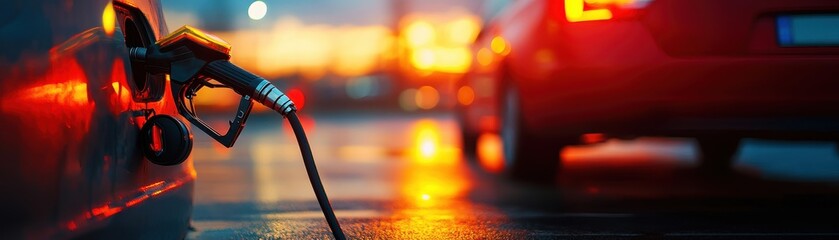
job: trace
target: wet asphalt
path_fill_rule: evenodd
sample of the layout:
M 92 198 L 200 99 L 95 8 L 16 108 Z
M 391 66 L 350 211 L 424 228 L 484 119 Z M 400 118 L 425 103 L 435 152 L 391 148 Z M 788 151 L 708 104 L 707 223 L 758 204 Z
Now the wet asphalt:
M 332 204 L 346 234 L 352 239 L 839 239 L 839 158 L 834 144 L 827 142 L 787 142 L 747 140 L 739 152 L 734 171 L 728 174 L 706 174 L 696 171 L 694 143 L 688 139 L 664 139 L 644 138 L 632 141 L 610 141 L 595 145 L 569 148 L 561 152 L 566 158 L 559 178 L 551 185 L 536 185 L 513 182 L 491 173 L 499 169 L 497 141 L 482 141 L 480 158 L 464 158 L 460 152 L 458 128 L 451 114 L 323 113 L 303 116 L 319 169 Z M 227 149 L 200 132 L 193 132 L 196 141 L 193 154 L 198 175 L 192 221 L 194 229 L 187 239 L 327 239 L 331 237 L 308 180 L 290 127 L 276 115 L 254 115 L 233 149 Z M 225 120 L 218 118 L 213 123 L 223 125 Z

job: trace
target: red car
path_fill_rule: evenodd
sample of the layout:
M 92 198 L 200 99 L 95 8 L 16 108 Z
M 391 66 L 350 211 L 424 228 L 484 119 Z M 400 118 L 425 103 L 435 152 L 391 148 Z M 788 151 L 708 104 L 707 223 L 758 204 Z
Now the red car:
M 148 75 L 130 63 L 128 47 L 147 47 L 168 33 L 159 3 L 153 0 L 109 0 L 69 1 L 5 1 L 0 11 L 0 121 L 0 151 L 4 165 L 0 170 L 0 237 L 11 239 L 66 239 L 70 238 L 121 239 L 183 239 L 188 231 L 192 207 L 194 181 L 196 176 L 191 159 L 173 166 L 160 166 L 147 160 L 141 150 L 141 128 L 151 115 L 178 116 L 165 75 Z
M 523 0 L 516 1 L 487 27 L 475 44 L 476 59 L 473 70 L 462 79 L 460 87 L 474 92 L 477 99 L 459 107 L 466 152 L 473 151 L 478 134 L 485 131 L 499 131 L 502 138 L 506 169 L 513 178 L 535 180 L 553 180 L 559 168 L 558 150 L 567 145 L 579 144 L 581 135 L 594 133 L 616 138 L 632 138 L 637 136 L 696 137 L 700 149 L 702 169 L 718 171 L 728 168 L 742 138 L 839 140 L 839 1 L 824 0 Z

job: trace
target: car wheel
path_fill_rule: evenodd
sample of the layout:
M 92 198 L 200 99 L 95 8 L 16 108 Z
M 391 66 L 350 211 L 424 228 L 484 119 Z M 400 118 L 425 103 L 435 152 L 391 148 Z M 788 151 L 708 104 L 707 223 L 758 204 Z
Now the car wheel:
M 733 164 L 735 155 L 739 147 L 740 140 L 737 138 L 708 138 L 704 137 L 697 139 L 700 154 L 699 165 L 700 170 L 712 172 L 721 172 L 730 170 Z
M 516 88 L 512 86 L 508 86 L 503 89 L 500 103 L 501 123 L 500 136 L 501 134 L 503 149 L 503 154 L 505 162 L 505 172 L 511 179 L 529 182 L 548 183 L 555 181 L 561 164 L 559 157 L 559 150 L 566 145 L 563 141 L 557 142 L 556 139 L 547 139 L 543 137 L 537 137 L 527 131 L 522 122 L 522 114 L 520 108 L 520 101 L 519 94 Z

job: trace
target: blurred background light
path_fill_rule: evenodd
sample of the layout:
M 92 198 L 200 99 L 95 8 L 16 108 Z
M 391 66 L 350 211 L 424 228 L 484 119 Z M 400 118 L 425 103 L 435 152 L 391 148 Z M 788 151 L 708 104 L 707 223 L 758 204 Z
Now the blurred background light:
M 249 6 L 248 11 L 248 15 L 251 19 L 256 20 L 260 20 L 266 15 L 268 8 L 267 10 L 267 5 L 265 2 L 261 1 L 255 1 Z
M 353 78 L 348 81 L 346 87 L 346 92 L 349 97 L 353 99 L 359 99 L 367 97 L 374 96 L 379 88 L 378 81 L 369 76 L 361 76 L 363 77 Z
M 467 86 L 463 86 L 458 89 L 457 94 L 457 98 L 459 103 L 464 106 L 469 105 L 473 102 L 475 98 L 475 94 L 473 89 L 471 87 Z
M 297 108 L 298 110 L 302 110 L 304 108 L 306 100 L 305 96 L 302 90 L 301 90 L 297 88 L 292 88 L 287 91 L 286 90 L 286 95 L 291 99 Z
M 488 133 L 484 133 L 478 137 L 477 156 L 481 167 L 488 171 L 496 173 L 504 170 L 504 163 L 502 145 L 502 140 L 498 134 Z
M 492 50 L 492 51 L 498 54 L 505 55 L 509 52 L 509 47 L 505 39 L 500 36 L 495 36 L 491 41 L 490 46 Z
M 417 97 L 417 90 L 412 88 L 410 88 L 402 91 L 399 95 L 399 105 L 403 110 L 408 111 L 413 111 L 417 109 L 416 99 Z
M 476 52 L 476 58 L 477 60 L 480 65 L 485 66 L 492 64 L 493 56 L 491 51 L 485 48 L 482 48 Z
M 438 105 L 440 96 L 438 91 L 434 88 L 430 86 L 421 86 L 417 91 L 415 98 L 415 102 L 418 108 L 427 110 L 435 107 Z
M 306 93 L 309 109 L 343 108 L 370 108 L 403 111 L 430 110 L 438 111 L 450 109 L 459 102 L 468 100 L 468 93 L 458 93 L 454 85 L 455 81 L 472 67 L 474 58 L 480 66 L 489 64 L 493 56 L 488 48 L 476 54 L 470 46 L 483 27 L 482 8 L 492 4 L 469 0 L 444 1 L 440 0 L 421 1 L 413 0 L 370 0 L 354 1 L 326 0 L 316 3 L 274 0 L 241 1 L 237 0 L 219 0 L 209 4 L 196 0 L 171 1 L 163 0 L 163 7 L 169 29 L 175 29 L 183 25 L 191 25 L 206 30 L 233 45 L 231 61 L 273 82 L 282 88 L 294 87 Z M 225 96 L 203 99 L 195 104 L 209 110 L 229 107 L 238 104 L 238 98 L 226 93 L 218 93 Z M 256 106 L 253 111 L 259 112 L 267 110 Z
M 410 24 L 405 30 L 405 36 L 410 47 L 422 47 L 430 45 L 434 43 L 436 35 L 434 27 L 429 23 L 423 20 L 419 20 Z

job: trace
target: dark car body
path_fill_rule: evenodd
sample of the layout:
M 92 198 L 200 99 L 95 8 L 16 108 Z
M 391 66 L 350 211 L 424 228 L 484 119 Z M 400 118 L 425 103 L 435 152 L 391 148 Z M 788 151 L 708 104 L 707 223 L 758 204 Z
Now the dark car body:
M 478 132 L 500 130 L 505 147 L 524 148 L 529 152 L 551 152 L 556 157 L 556 148 L 577 143 L 581 135 L 595 133 L 621 138 L 641 136 L 697 137 L 703 154 L 720 158 L 733 154 L 740 138 L 806 139 L 839 140 L 839 71 L 839 42 L 809 41 L 802 34 L 819 34 L 821 29 L 833 35 L 839 26 L 830 24 L 839 19 L 839 1 L 819 0 L 715 0 L 693 1 L 687 0 L 611 1 L 635 3 L 644 6 L 627 9 L 610 5 L 601 7 L 612 11 L 609 18 L 589 20 L 572 19 L 567 1 L 589 4 L 581 0 L 554 1 L 542 0 L 523 0 L 516 3 L 492 22 L 475 44 L 475 50 L 493 49 L 493 42 L 504 47 L 494 49 L 490 59 L 478 59 L 479 64 L 461 81 L 461 85 L 475 88 L 477 99 L 470 105 L 460 107 L 466 145 L 470 145 Z M 790 18 L 794 25 L 809 19 L 817 20 L 808 33 L 790 29 Z M 505 154 L 508 166 L 515 168 L 524 153 Z M 527 170 L 550 168 L 557 164 L 528 163 Z M 505 136 L 505 128 L 514 130 L 514 136 Z M 558 143 L 553 146 L 536 146 L 542 142 Z M 601 8 L 586 6 L 585 12 Z M 793 33 L 797 40 L 789 41 Z M 535 161 L 554 161 L 550 158 Z
M 191 159 L 177 166 L 158 166 L 146 160 L 139 149 L 139 131 L 152 111 L 156 114 L 178 115 L 164 78 L 133 74 L 126 44 L 149 44 L 168 33 L 159 3 L 153 0 L 90 0 L 86 1 L 5 1 L 0 11 L 0 110 L 0 150 L 5 164 L 0 170 L 0 217 L 2 238 L 97 238 L 114 239 L 137 238 L 167 239 L 184 238 L 187 231 L 192 208 L 193 184 L 196 174 Z M 158 89 L 158 93 L 150 93 L 150 89 Z

